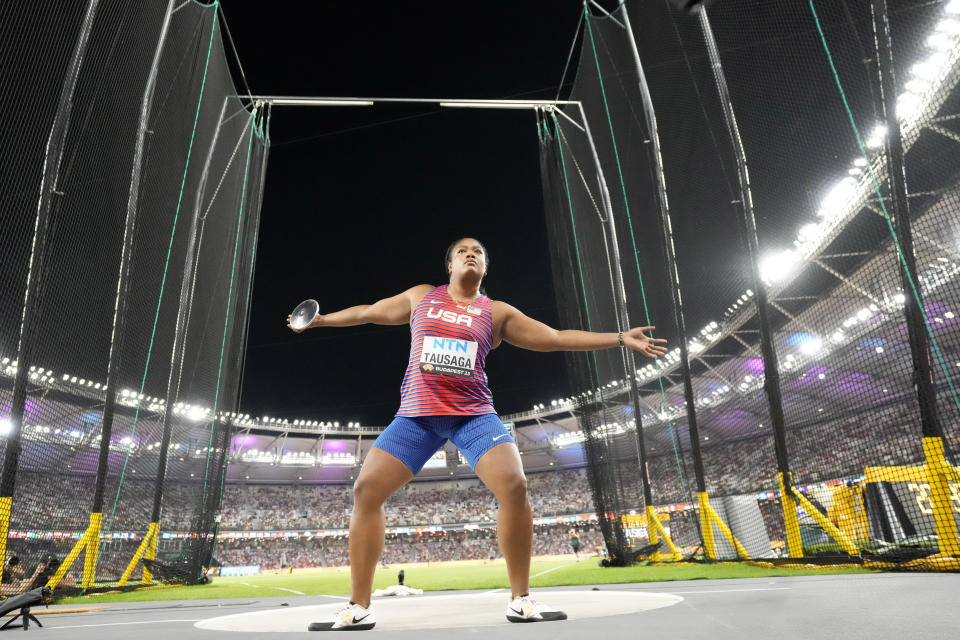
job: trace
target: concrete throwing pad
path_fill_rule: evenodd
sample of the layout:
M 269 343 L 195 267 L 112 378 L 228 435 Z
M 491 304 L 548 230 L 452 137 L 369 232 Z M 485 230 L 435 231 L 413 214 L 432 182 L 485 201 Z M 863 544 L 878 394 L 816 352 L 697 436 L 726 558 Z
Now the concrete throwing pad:
M 412 597 L 396 600 L 376 600 L 373 604 L 377 619 L 376 630 L 393 630 L 439 628 L 455 628 L 512 624 L 506 620 L 505 613 L 508 596 L 501 592 Z M 680 596 L 662 593 L 619 591 L 552 591 L 544 593 L 544 601 L 551 607 L 565 611 L 571 620 L 614 615 L 631 614 L 674 605 L 683 600 Z M 269 632 L 306 632 L 309 623 L 333 619 L 333 614 L 344 603 L 325 603 L 316 605 L 290 608 L 281 608 L 217 617 L 196 622 L 195 627 L 208 630 L 262 633 Z M 425 612 L 444 611 L 442 616 Z

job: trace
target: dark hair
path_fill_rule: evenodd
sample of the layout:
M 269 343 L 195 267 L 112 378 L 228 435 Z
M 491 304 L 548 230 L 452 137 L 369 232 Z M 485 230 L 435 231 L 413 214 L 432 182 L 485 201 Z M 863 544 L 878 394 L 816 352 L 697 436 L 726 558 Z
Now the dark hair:
M 452 261 L 452 254 L 458 243 L 463 239 L 468 237 L 472 238 L 472 236 L 462 236 L 450 244 L 446 250 L 444 264 L 444 270 Z M 486 265 L 489 266 L 490 262 L 490 256 L 484 244 L 478 240 L 477 241 L 483 251 Z M 482 280 L 479 289 L 479 293 L 485 296 L 487 295 L 485 287 L 482 286 Z

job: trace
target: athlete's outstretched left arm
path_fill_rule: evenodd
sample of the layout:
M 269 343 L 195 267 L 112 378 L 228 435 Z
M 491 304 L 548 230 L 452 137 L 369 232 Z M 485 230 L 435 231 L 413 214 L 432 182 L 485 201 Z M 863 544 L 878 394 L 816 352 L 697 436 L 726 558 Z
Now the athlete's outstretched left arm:
M 619 347 L 619 333 L 607 333 L 572 330 L 556 330 L 541 322 L 529 317 L 510 305 L 496 300 L 494 310 L 500 318 L 499 338 L 517 347 L 537 351 L 591 351 Z M 636 327 L 622 333 L 623 345 L 652 358 L 659 357 L 667 353 L 667 349 L 663 346 L 667 340 L 648 337 L 644 332 L 654 330 L 653 326 Z

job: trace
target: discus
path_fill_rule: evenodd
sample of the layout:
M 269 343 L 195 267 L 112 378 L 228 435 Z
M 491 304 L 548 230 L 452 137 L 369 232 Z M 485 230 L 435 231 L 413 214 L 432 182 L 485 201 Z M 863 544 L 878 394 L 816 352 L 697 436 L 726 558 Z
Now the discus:
M 294 308 L 291 314 L 290 322 L 290 326 L 298 330 L 304 329 L 309 325 L 319 312 L 319 305 L 317 301 L 313 299 L 306 299 Z

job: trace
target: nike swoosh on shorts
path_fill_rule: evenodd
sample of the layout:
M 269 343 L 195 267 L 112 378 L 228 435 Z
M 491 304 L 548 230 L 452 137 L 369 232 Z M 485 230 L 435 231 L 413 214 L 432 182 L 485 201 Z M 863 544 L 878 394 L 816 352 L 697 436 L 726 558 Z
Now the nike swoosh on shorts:
M 503 437 L 505 437 L 510 434 L 501 434 L 501 435 L 493 437 L 493 441 L 497 441 L 499 439 Z

